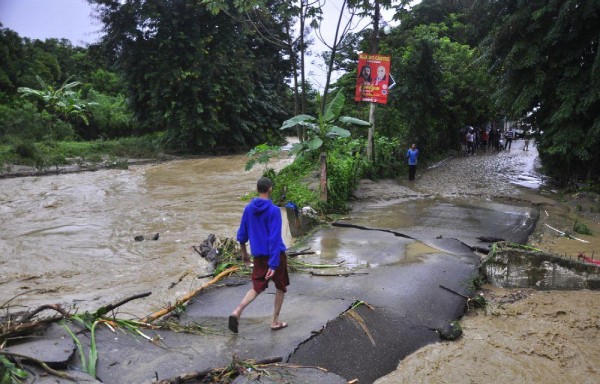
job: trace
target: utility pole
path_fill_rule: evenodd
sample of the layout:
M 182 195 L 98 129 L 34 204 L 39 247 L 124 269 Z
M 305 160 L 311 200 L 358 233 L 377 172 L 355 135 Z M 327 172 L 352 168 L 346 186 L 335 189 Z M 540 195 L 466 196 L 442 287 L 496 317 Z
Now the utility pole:
M 367 157 L 368 161 L 374 162 L 375 160 L 374 135 L 376 123 L 375 120 L 375 111 L 376 105 L 375 101 L 370 103 L 369 118 L 369 122 L 371 125 L 368 130 L 367 153 Z M 373 30 L 371 37 L 371 54 L 376 55 L 379 49 L 379 30 L 380 8 L 379 0 L 374 0 Z

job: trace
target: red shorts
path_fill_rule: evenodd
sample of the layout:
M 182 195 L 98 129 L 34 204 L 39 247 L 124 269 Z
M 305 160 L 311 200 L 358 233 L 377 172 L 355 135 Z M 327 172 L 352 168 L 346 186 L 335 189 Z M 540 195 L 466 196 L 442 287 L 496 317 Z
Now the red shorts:
M 269 257 L 265 256 L 266 257 L 253 257 L 253 265 L 252 277 L 253 289 L 258 293 L 264 292 L 268 286 L 268 281 L 265 277 L 269 269 L 268 263 Z M 281 251 L 280 258 L 280 263 L 273 276 L 270 280 L 274 282 L 276 288 L 284 292 L 288 292 L 286 287 L 289 285 L 289 278 L 287 266 L 287 258 L 285 253 Z

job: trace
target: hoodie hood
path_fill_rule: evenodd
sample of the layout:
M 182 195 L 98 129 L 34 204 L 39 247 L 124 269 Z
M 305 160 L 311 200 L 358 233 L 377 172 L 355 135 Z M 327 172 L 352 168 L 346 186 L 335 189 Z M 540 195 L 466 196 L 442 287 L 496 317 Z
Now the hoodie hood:
M 250 207 L 251 205 L 251 212 L 255 215 L 259 215 L 266 211 L 270 208 L 272 204 L 271 200 L 260 198 L 254 198 L 251 202 Z

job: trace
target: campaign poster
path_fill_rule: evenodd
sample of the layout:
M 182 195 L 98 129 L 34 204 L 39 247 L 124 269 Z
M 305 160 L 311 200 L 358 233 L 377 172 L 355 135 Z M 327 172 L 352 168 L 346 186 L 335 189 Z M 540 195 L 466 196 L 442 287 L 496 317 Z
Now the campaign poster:
M 360 54 L 359 56 L 357 82 L 356 81 L 355 101 L 375 102 L 376 103 L 386 104 L 389 87 L 392 83 L 390 80 L 390 56 L 373 54 Z

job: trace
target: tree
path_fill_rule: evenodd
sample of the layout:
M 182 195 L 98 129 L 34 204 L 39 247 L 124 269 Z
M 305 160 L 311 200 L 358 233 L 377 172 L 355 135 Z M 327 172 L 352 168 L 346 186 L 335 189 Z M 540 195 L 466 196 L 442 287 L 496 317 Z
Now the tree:
M 40 102 L 41 109 L 46 110 L 64 121 L 80 119 L 87 125 L 90 123 L 87 115 L 87 110 L 92 103 L 82 100 L 81 95 L 81 90 L 74 90 L 81 84 L 78 82 L 66 82 L 58 88 L 48 85 L 38 75 L 38 80 L 42 89 L 37 90 L 26 87 L 19 87 L 18 92 L 22 93 L 24 97 L 30 97 L 35 99 Z
M 369 123 L 352 117 L 344 116 L 340 116 L 342 110 L 346 99 L 340 90 L 327 106 L 323 112 L 319 108 L 317 117 L 306 115 L 299 115 L 285 121 L 280 129 L 284 130 L 292 128 L 298 125 L 308 128 L 309 139 L 295 145 L 294 150 L 296 152 L 320 150 L 320 159 L 321 166 L 320 183 L 320 196 L 322 201 L 327 201 L 327 153 L 330 148 L 331 142 L 337 138 L 349 137 L 351 133 L 347 130 L 338 126 L 339 124 L 361 126 L 369 126 Z
M 6 28 L 0 28 L 0 101 L 5 98 L 16 94 L 19 83 L 20 72 L 24 63 L 23 57 L 24 55 L 24 49 L 22 40 L 16 32 Z
M 123 74 L 133 110 L 145 131 L 168 130 L 168 141 L 173 147 L 194 150 L 219 145 L 233 145 L 246 146 L 268 141 L 278 135 L 277 128 L 284 117 L 287 67 L 278 47 L 273 47 L 264 37 L 224 13 L 214 14 L 204 5 L 198 2 L 149 0 L 89 0 L 99 6 L 98 10 L 106 32 L 103 45 Z M 281 24 L 267 12 L 260 12 L 260 21 L 275 34 L 283 33 Z
M 600 83 L 600 62 L 598 26 L 600 22 L 600 1 L 555 0 L 543 1 L 505 0 L 491 5 L 500 10 L 498 21 L 486 44 L 486 53 L 499 82 L 495 98 L 510 118 L 528 118 L 536 122 L 538 128 L 544 132 L 538 147 L 542 162 L 548 173 L 562 183 L 581 178 L 600 178 L 600 168 L 595 166 L 600 160 L 598 148 L 600 144 L 600 95 L 598 91 Z

